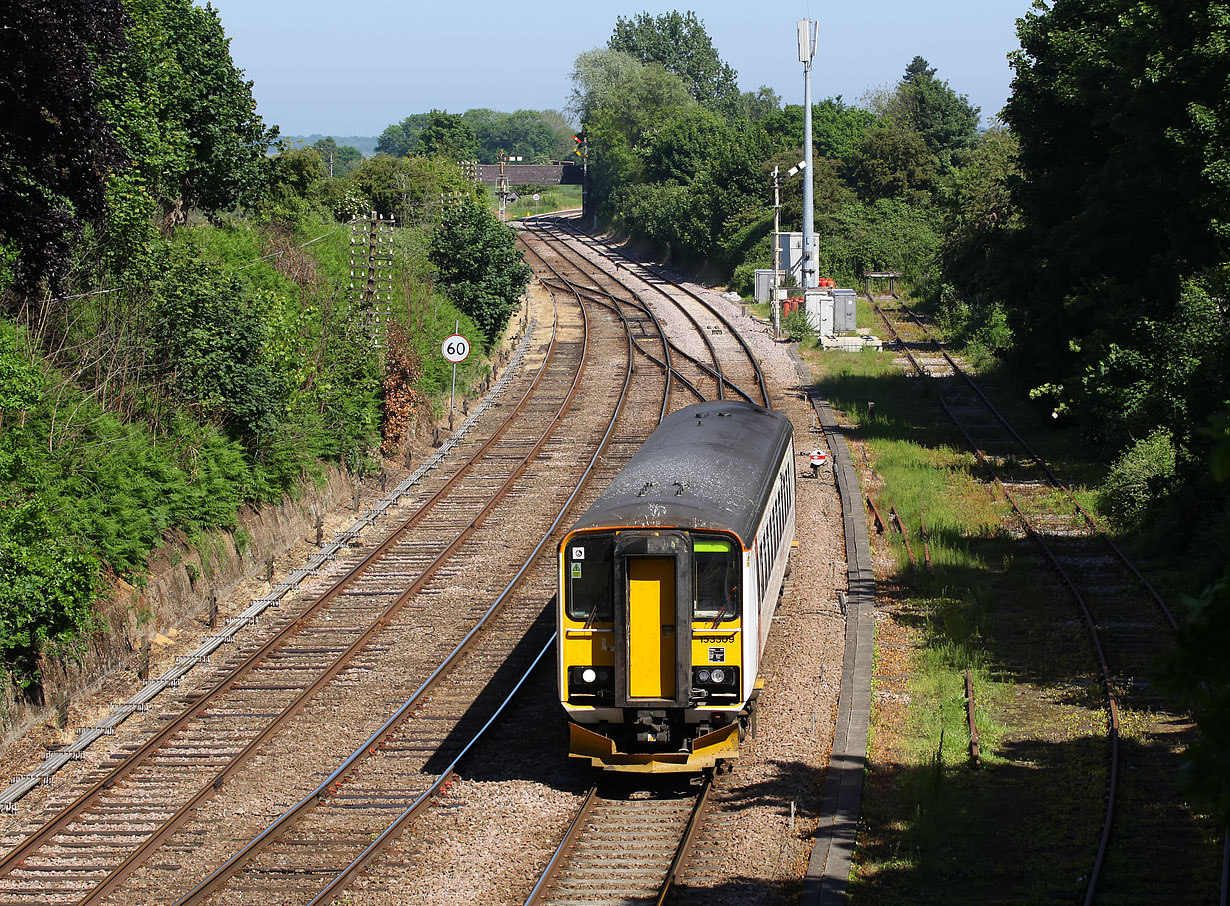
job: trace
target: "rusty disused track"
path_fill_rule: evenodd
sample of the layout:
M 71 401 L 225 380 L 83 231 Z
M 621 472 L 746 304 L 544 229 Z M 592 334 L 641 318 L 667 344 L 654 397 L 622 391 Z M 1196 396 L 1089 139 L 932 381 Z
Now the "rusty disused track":
M 1098 899 L 1150 902 L 1213 900 L 1208 891 L 1187 888 L 1217 877 L 1222 851 L 1210 843 L 1218 834 L 1208 821 L 1194 814 L 1176 786 L 1183 749 L 1194 739 L 1194 721 L 1151 687 L 1149 679 L 1154 661 L 1163 651 L 1176 621 L 1168 606 L 1146 578 L 928 330 L 922 320 L 906 309 L 886 309 L 872 301 L 894 340 L 919 375 L 923 376 L 979 461 L 1078 606 L 1096 654 L 1107 704 L 1110 765 L 1103 828 L 1086 886 L 1086 905 Z
M 605 778 L 590 790 L 562 841 L 527 900 L 524 906 L 569 906 L 664 903 L 703 822 L 713 785 L 712 771 L 697 778 L 686 777 L 668 782 L 662 778 L 648 778 L 653 785 L 639 785 L 623 777 Z

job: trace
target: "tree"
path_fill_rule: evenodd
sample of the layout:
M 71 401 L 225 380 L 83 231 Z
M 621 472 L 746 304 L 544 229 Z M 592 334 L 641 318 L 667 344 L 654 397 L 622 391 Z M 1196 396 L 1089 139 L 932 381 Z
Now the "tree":
M 578 54 L 572 75 L 574 85 L 570 107 L 579 115 L 589 142 L 589 196 L 595 211 L 605 215 L 612 214 L 611 199 L 618 188 L 641 180 L 646 138 L 659 128 L 662 122 L 680 112 L 697 106 L 680 78 L 656 63 L 644 64 L 623 52 L 607 49 L 599 49 Z
M 100 107 L 111 121 L 134 166 L 132 185 L 138 185 L 166 207 L 183 204 L 211 213 L 255 205 L 267 189 L 267 151 L 277 137 L 277 127 L 266 128 L 257 113 L 251 85 L 231 60 L 229 45 L 216 10 L 194 6 L 191 0 L 128 0 L 125 5 L 132 22 L 126 51 L 110 58 L 99 70 Z
M 739 111 L 741 100 L 737 85 L 737 73 L 719 57 L 702 23 L 692 11 L 683 14 L 673 11 L 656 17 L 643 13 L 630 18 L 618 17 L 614 32 L 607 45 L 610 49 L 626 53 L 644 63 L 658 63 L 682 79 L 691 97 L 709 109 L 727 116 L 735 116 Z
M 963 166 L 954 171 L 943 192 L 946 225 L 943 252 L 945 280 L 953 285 L 963 297 L 977 297 L 994 282 L 994 270 L 998 266 L 994 252 L 1001 247 L 1000 236 L 1014 225 L 1015 208 L 1011 199 L 1009 183 L 1017 174 L 1018 141 L 1012 133 L 1000 126 L 988 131 L 967 156 Z
M 416 150 L 421 133 L 428 123 L 429 113 L 409 115 L 399 123 L 388 126 L 382 133 L 377 142 L 375 149 L 378 154 L 385 154 L 395 157 L 404 157 Z
M 1194 801 L 1211 813 L 1220 827 L 1230 821 L 1230 661 L 1225 655 L 1230 632 L 1230 570 L 1223 569 L 1196 597 L 1184 600 L 1184 614 L 1174 647 L 1162 658 L 1161 675 L 1163 688 L 1177 696 L 1195 715 L 1201 737 L 1189 748 L 1180 778 L 1184 788 Z M 1223 487 L 1230 479 L 1230 409 L 1223 409 L 1210 419 L 1208 435 L 1213 439 L 1209 460 L 1212 479 Z
M 813 143 L 815 156 L 851 161 L 866 130 L 880 121 L 880 117 L 868 109 L 847 105 L 840 96 L 813 104 Z M 802 145 L 804 110 L 801 105 L 788 105 L 782 109 L 769 114 L 759 123 L 770 137 L 775 148 L 798 148 Z
M 477 140 L 473 129 L 460 115 L 450 114 L 444 111 L 432 110 L 429 115 L 428 123 L 419 136 L 417 153 L 426 156 L 440 156 L 456 162 L 474 159 L 477 154 Z
M 552 129 L 555 135 L 555 143 L 551 157 L 555 159 L 568 159 L 573 153 L 575 146 L 572 137 L 576 130 L 572 122 L 560 111 L 552 109 L 540 111 L 538 114 L 542 121 Z
M 307 197 L 313 185 L 326 176 L 326 165 L 319 150 L 314 147 L 285 149 L 271 160 L 270 175 L 271 195 L 276 198 L 296 197 L 303 198 Z
M 98 222 L 104 214 L 108 173 L 125 160 L 122 149 L 95 100 L 97 66 L 123 51 L 125 18 L 120 0 L 65 0 L 54 5 L 32 0 L 12 0 L 6 7 L 0 34 L 0 253 L 7 251 L 14 285 L 5 306 L 14 309 L 44 281 L 55 291 L 65 276 L 70 238 L 80 233 L 82 222 Z
M 973 146 L 976 141 L 980 108 L 970 105 L 966 96 L 957 94 L 946 82 L 935 78 L 936 70 L 923 58 L 917 55 L 906 70 L 899 92 L 908 121 L 923 138 L 929 148 L 945 166 L 951 166 L 960 154 Z
M 570 152 L 572 130 L 557 114 L 553 119 L 537 111 L 521 110 L 508 114 L 483 109 L 467 111 L 462 117 L 475 131 L 478 160 L 485 163 L 496 163 L 500 151 L 522 157 L 529 162 L 544 163 L 553 158 L 558 160 Z
M 497 338 L 519 306 L 521 297 L 532 275 L 532 270 L 523 260 L 515 245 L 515 234 L 483 205 L 471 197 L 464 197 L 459 205 L 445 208 L 440 226 L 433 235 L 429 255 L 445 293 L 481 328 L 490 343 Z
M 1226 264 L 1230 259 L 1230 157 L 1230 11 L 1217 0 L 1187 0 L 1181 3 L 1058 0 L 1049 8 L 1038 8 L 1019 22 L 1022 50 L 1011 59 L 1016 75 L 1005 115 L 1020 144 L 1020 178 L 1012 183 L 1019 227 L 1004 236 L 1003 262 L 1017 265 L 1001 272 L 993 287 L 1003 297 L 1018 343 L 1020 367 L 1040 384 L 1038 391 L 1056 413 L 1078 412 L 1112 450 L 1161 426 L 1168 429 L 1180 447 L 1199 440 L 1191 430 L 1209 412 L 1207 398 L 1230 398 L 1225 379 L 1226 352 L 1215 353 L 1226 329 L 1224 301 L 1212 347 L 1199 368 L 1172 371 L 1173 355 L 1155 345 L 1158 324 L 1183 329 L 1174 319 L 1193 291 L 1224 297 Z M 1141 424 L 1160 413 L 1183 414 L 1181 423 Z M 1142 367 L 1158 376 L 1143 388 L 1136 379 Z M 1136 399 L 1125 411 L 1117 402 L 1129 389 Z M 1177 406 L 1175 396 L 1190 398 Z
M 813 106 L 813 144 L 817 155 L 845 161 L 851 160 L 858 152 L 859 146 L 869 129 L 878 124 L 878 117 L 873 113 L 865 109 L 848 105 L 839 97 L 824 100 Z
M 586 129 L 599 110 L 611 115 L 633 142 L 638 141 L 659 117 L 672 110 L 695 104 L 682 80 L 677 75 L 668 72 L 659 64 L 646 65 L 628 54 L 615 50 L 597 49 L 578 54 L 571 76 L 573 87 L 569 106 Z
M 439 208 L 441 195 L 463 194 L 469 196 L 476 191 L 474 182 L 466 177 L 456 164 L 442 159 L 421 157 L 401 158 L 379 155 L 362 163 L 351 178 L 354 183 L 369 201 L 370 209 L 382 214 L 395 216 L 404 226 L 434 215 Z
M 858 189 L 861 196 L 869 200 L 899 196 L 914 202 L 924 201 L 934 187 L 939 174 L 938 162 L 920 135 L 911 128 L 883 123 L 869 128 L 864 132 L 848 168 L 849 179 Z
M 644 178 L 649 181 L 672 181 L 683 184 L 689 183 L 707 169 L 721 147 L 729 141 L 728 129 L 724 120 L 704 108 L 697 107 L 680 111 L 662 125 L 651 137 L 645 150 Z
M 333 137 L 329 136 L 314 143 L 312 147 L 320 154 L 324 167 L 325 175 L 331 177 L 346 177 L 355 171 L 365 158 L 358 149 L 351 146 L 338 146 L 336 141 Z
M 752 122 L 760 122 L 769 116 L 779 111 L 782 106 L 781 98 L 771 87 L 762 85 L 756 92 L 745 92 L 740 96 L 739 113 L 740 118 Z

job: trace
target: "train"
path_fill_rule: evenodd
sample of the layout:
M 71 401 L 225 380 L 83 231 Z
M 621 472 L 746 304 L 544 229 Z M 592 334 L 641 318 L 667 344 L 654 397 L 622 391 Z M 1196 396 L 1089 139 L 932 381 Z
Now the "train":
M 667 416 L 560 542 L 557 605 L 558 694 L 569 720 L 569 754 L 608 771 L 698 772 L 737 756 L 745 733 L 755 731 L 760 663 L 794 542 L 796 515 L 793 428 L 783 413 L 740 401 L 713 401 L 690 405 Z

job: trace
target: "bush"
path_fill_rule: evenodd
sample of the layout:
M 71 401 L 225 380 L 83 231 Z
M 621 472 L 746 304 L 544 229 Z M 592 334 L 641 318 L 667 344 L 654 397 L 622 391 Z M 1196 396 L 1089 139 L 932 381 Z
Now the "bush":
M 97 624 L 91 605 L 97 592 L 98 559 L 69 543 L 42 499 L 37 497 L 22 501 L 0 499 L 0 660 L 22 687 L 38 680 L 37 661 L 43 647 L 64 648 Z
M 1170 432 L 1160 429 L 1124 450 L 1112 465 L 1100 491 L 1100 508 L 1115 528 L 1121 531 L 1131 531 L 1141 528 L 1146 511 L 1164 496 L 1167 484 L 1176 476 L 1176 450 Z
M 520 304 L 520 299 L 533 273 L 515 246 L 515 233 L 472 198 L 464 197 L 459 205 L 446 209 L 440 226 L 432 237 L 430 257 L 448 296 L 478 325 L 489 343 L 499 336 Z
M 801 306 L 796 308 L 787 315 L 783 321 L 783 327 L 786 333 L 794 340 L 801 343 L 808 341 L 813 341 L 816 337 L 816 331 L 808 320 L 805 309 Z
M 982 365 L 999 356 L 1011 347 L 1012 334 L 1004 308 L 997 302 L 969 301 L 958 296 L 954 287 L 948 284 L 940 286 L 937 320 L 951 341 L 963 350 L 966 356 L 977 365 Z
M 153 337 L 161 370 L 177 398 L 211 420 L 234 429 L 239 436 L 253 440 L 273 433 L 283 402 L 263 352 L 268 332 L 267 322 L 254 309 L 238 278 L 225 275 L 219 267 L 197 259 L 178 262 L 160 288 L 160 297 L 155 304 Z

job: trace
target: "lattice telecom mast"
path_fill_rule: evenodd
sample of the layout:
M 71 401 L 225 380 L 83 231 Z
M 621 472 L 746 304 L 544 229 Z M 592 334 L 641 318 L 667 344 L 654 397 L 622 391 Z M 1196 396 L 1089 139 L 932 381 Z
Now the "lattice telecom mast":
M 394 219 L 374 212 L 368 217 L 355 219 L 351 224 L 351 261 L 350 265 L 352 308 L 361 319 L 375 346 L 382 347 L 386 344 L 386 326 L 389 319 L 393 293 L 393 241 Z

